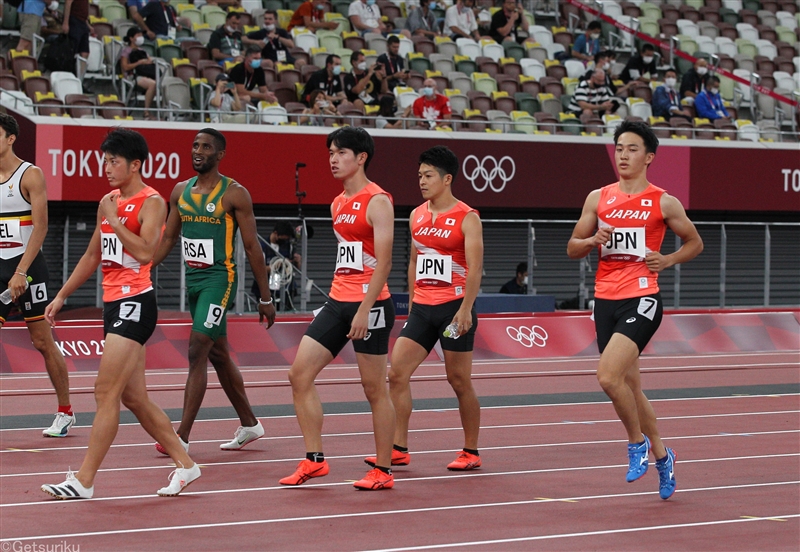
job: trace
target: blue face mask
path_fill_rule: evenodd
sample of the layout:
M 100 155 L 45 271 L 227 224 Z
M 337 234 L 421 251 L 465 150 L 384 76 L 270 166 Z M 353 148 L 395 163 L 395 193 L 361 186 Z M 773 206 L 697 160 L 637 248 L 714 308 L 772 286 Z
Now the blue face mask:
M 428 5 L 429 10 L 434 10 L 438 8 L 438 4 L 435 2 L 430 2 Z
M 342 66 L 341 65 L 337 65 L 333 67 L 333 75 L 337 76 L 340 75 L 342 68 Z
M 259 68 L 261 65 L 261 60 L 259 59 L 252 59 L 250 63 L 251 68 L 254 69 Z
M 420 88 L 419 92 L 424 96 L 428 97 L 433 96 L 435 90 L 431 87 L 422 87 L 424 88 Z
M 367 0 L 366 4 L 369 6 L 376 4 L 376 0 Z

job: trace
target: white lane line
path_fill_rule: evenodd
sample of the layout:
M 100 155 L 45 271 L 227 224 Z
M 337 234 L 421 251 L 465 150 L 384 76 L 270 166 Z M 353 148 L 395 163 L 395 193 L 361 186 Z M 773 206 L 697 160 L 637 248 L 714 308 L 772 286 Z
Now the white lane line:
M 583 532 L 533 536 L 503 539 L 449 543 L 385 549 L 376 549 L 371 552 L 392 552 L 426 550 L 472 546 L 483 546 L 537 541 L 570 538 L 577 538 L 595 536 L 613 535 L 670 529 L 679 529 L 725 525 L 739 523 L 763 521 L 773 521 L 777 518 L 799 518 L 800 514 L 787 514 L 774 516 L 725 519 L 709 521 L 677 524 L 636 527 Z
M 479 504 L 462 504 L 446 506 L 378 511 L 371 510 L 360 512 L 271 519 L 263 519 L 216 523 L 123 529 L 66 534 L 8 537 L 0 539 L 0 542 L 54 539 L 161 532 L 165 531 L 192 530 L 211 528 L 253 526 L 302 521 L 315 521 L 406 514 L 416 514 L 432 512 L 452 511 L 540 504 L 559 503 L 566 501 L 584 501 L 655 495 L 656 491 L 631 493 L 554 498 Z M 776 482 L 683 489 L 679 493 L 702 492 L 709 492 L 790 485 L 799 485 L 800 481 L 780 481 Z M 88 501 L 62 501 L 55 500 L 41 504 L 84 504 Z M 779 517 L 796 517 L 800 515 L 788 514 Z M 349 481 L 337 485 L 352 485 Z M 105 499 L 91 499 L 90 503 Z M 199 493 L 181 493 L 188 496 Z M 160 498 L 152 495 L 146 498 Z M 138 497 L 118 497 L 121 499 Z M 771 519 L 778 516 L 770 516 Z

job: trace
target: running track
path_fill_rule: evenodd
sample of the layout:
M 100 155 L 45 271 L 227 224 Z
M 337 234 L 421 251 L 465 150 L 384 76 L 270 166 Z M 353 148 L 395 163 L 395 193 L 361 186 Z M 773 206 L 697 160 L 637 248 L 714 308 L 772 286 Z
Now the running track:
M 126 411 L 115 443 L 97 477 L 93 501 L 53 501 L 39 491 L 40 484 L 62 482 L 67 467 L 77 469 L 84 455 L 93 408 L 93 374 L 70 374 L 79 425 L 66 439 L 43 439 L 40 430 L 51 422 L 55 398 L 45 375 L 8 375 L 0 378 L 0 552 L 23 549 L 23 544 L 60 545 L 60 550 L 331 550 L 439 549 L 510 550 L 639 550 L 647 548 L 687 550 L 797 550 L 800 545 L 800 373 L 797 352 L 777 353 L 642 358 L 643 384 L 659 416 L 662 436 L 677 452 L 678 492 L 668 501 L 659 500 L 654 465 L 640 482 L 625 484 L 625 435 L 610 405 L 600 391 L 593 373 L 597 358 L 475 363 L 475 385 L 482 402 L 481 454 L 484 468 L 470 473 L 452 473 L 443 468 L 463 444 L 456 404 L 439 363 L 424 364 L 415 375 L 410 466 L 395 469 L 396 486 L 388 492 L 357 492 L 351 486 L 367 469 L 361 458 L 374 452 L 370 418 L 354 366 L 332 366 L 322 372 L 319 389 L 327 414 L 324 427 L 326 453 L 332 473 L 296 488 L 281 487 L 276 480 L 292 472 L 304 449 L 292 408 L 285 367 L 243 367 L 251 403 L 267 429 L 267 436 L 239 452 L 221 452 L 217 446 L 231 437 L 238 423 L 213 375 L 192 439 L 191 456 L 202 465 L 203 476 L 177 499 L 155 496 L 174 466 L 154 452 L 150 439 Z M 153 399 L 175 420 L 179 419 L 184 371 L 151 371 L 147 376 Z

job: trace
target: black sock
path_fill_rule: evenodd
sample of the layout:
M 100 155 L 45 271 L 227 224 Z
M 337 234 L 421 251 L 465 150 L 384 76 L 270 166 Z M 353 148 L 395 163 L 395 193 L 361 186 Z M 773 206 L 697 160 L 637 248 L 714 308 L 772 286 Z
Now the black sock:
M 476 456 L 479 456 L 479 453 L 477 449 L 470 449 L 464 448 L 463 450 L 468 453 L 472 454 Z
M 323 452 L 308 452 L 306 455 L 306 459 L 308 460 L 316 463 L 320 463 L 324 461 L 324 456 Z
M 403 453 L 407 453 L 408 452 L 408 448 L 406 447 L 402 447 L 398 445 L 394 444 L 396 445 L 393 445 L 393 449 Z
M 390 468 L 379 466 L 376 465 L 375 467 L 385 474 L 390 475 L 392 474 L 391 468 Z

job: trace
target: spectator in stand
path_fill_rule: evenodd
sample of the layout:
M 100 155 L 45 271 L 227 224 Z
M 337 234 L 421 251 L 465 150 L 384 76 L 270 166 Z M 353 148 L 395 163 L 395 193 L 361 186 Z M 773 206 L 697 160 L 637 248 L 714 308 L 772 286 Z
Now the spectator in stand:
M 135 78 L 136 85 L 145 91 L 144 112 L 144 118 L 148 120 L 158 120 L 148 112 L 156 91 L 156 67 L 146 51 L 140 48 L 144 42 L 144 36 L 142 30 L 136 27 L 130 27 L 124 39 L 126 45 L 120 53 L 120 66 L 123 72 L 130 78 Z
M 379 101 L 380 105 L 380 110 L 375 122 L 377 129 L 395 129 L 404 128 L 404 121 L 396 117 L 396 106 L 394 96 L 388 94 L 381 97 Z
M 326 98 L 325 92 L 318 89 L 311 92 L 309 102 L 312 107 L 305 108 L 299 120 L 300 125 L 316 126 L 320 127 L 325 126 L 325 122 L 326 118 L 334 117 L 338 115 L 336 108 Z
M 615 112 L 618 106 L 612 99 L 612 94 L 605 84 L 606 75 L 604 69 L 595 69 L 590 79 L 581 81 L 575 91 L 568 106 L 568 112 L 578 115 L 579 117 L 586 118 L 595 116 L 600 117 L 607 112 Z
M 396 86 L 405 86 L 405 80 L 408 76 L 408 72 L 404 67 L 405 60 L 399 55 L 400 41 L 398 37 L 393 35 L 388 37 L 387 42 L 387 52 L 380 55 L 377 59 L 377 63 L 381 64 L 388 78 L 388 91 L 392 92 Z
M 363 110 L 365 105 L 377 105 L 379 95 L 388 93 L 386 76 L 380 65 L 376 63 L 367 69 L 366 56 L 360 51 L 355 51 L 351 56 L 351 72 L 343 76 L 343 85 L 348 101 L 352 102 L 356 107 Z
M 647 83 L 651 82 L 651 79 L 657 75 L 657 70 L 655 58 L 655 50 L 653 45 L 649 43 L 644 43 L 640 50 L 640 54 L 633 56 L 628 62 L 620 75 L 621 80 L 627 85 L 630 85 L 633 81 L 637 81 Z M 625 90 L 630 86 L 625 86 Z
M 20 36 L 16 47 L 16 51 L 26 51 L 31 52 L 31 48 L 34 34 L 40 34 L 42 19 L 46 5 L 44 0 L 24 0 L 22 4 L 18 7 L 18 14 L 20 25 Z M 58 2 L 53 0 L 56 5 L 56 10 L 58 7 Z
M 613 96 L 616 96 L 617 92 L 617 86 L 614 84 L 612 74 L 611 76 L 612 61 L 615 55 L 613 51 L 607 50 L 596 53 L 594 57 L 594 66 L 586 72 L 582 80 L 589 80 L 596 69 L 602 69 L 605 73 L 605 84 Z
M 231 68 L 229 76 L 231 81 L 235 83 L 239 98 L 246 104 L 251 103 L 257 106 L 261 101 L 265 101 L 269 103 L 277 103 L 276 95 L 269 91 L 266 82 L 266 78 L 261 65 L 261 49 L 257 45 L 252 45 L 247 48 L 243 61 Z
M 353 30 L 359 32 L 362 36 L 369 32 L 379 33 L 387 37 L 389 30 L 382 20 L 380 9 L 375 0 L 354 0 L 349 7 L 348 14 Z M 410 38 L 410 34 L 408 30 L 404 29 L 398 32 Z
M 505 294 L 519 294 L 524 295 L 528 293 L 528 266 L 526 262 L 522 262 L 517 265 L 516 270 L 516 276 L 501 287 L 498 293 Z
M 267 242 L 261 245 L 265 259 L 267 276 L 270 277 L 271 273 L 270 263 L 278 254 L 292 263 L 292 265 L 299 269 L 301 265 L 302 256 L 294 249 L 295 230 L 288 221 L 278 221 L 270 235 Z M 251 288 L 251 293 L 260 301 L 260 290 L 257 282 L 254 282 Z M 289 287 L 289 295 L 292 296 L 296 295 L 296 284 L 294 278 Z M 283 310 L 286 310 L 286 305 L 283 305 Z
M 600 51 L 600 39 L 602 27 L 600 21 L 596 20 L 589 23 L 585 34 L 581 34 L 576 37 L 571 53 L 573 58 L 583 61 L 585 65 L 590 63 Z
M 229 120 L 234 113 L 241 111 L 242 107 L 236 86 L 225 73 L 219 73 L 216 78 L 215 88 L 209 99 L 209 109 L 211 122 L 216 123 L 229 122 Z
M 437 127 L 449 128 L 449 123 L 452 112 L 449 99 L 442 94 L 438 93 L 435 80 L 428 78 L 423 83 L 423 87 L 419 89 L 420 97 L 416 99 L 412 105 L 413 117 L 420 119 L 425 119 L 418 124 L 422 127 L 433 129 Z
M 58 36 L 62 34 L 62 26 L 63 18 L 57 9 L 60 7 L 58 3 L 52 0 L 50 4 L 43 14 L 43 18 L 45 23 L 40 30 L 41 34 L 47 43 L 51 43 Z
M 135 22 L 140 28 L 144 29 L 146 25 L 142 17 L 139 12 L 152 0 L 126 0 L 126 4 L 127 8 L 128 18 Z
M 697 117 L 711 120 L 731 118 L 725 107 L 723 101 L 719 93 L 720 80 L 715 74 L 708 78 L 707 86 L 703 91 L 696 96 L 694 105 Z
M 502 8 L 493 15 L 490 27 L 490 36 L 501 44 L 506 41 L 512 41 L 521 44 L 524 42 L 534 42 L 532 38 L 520 35 L 520 29 L 528 34 L 529 28 L 529 22 L 524 14 L 522 5 L 518 4 L 516 0 L 504 0 Z
M 168 39 L 175 39 L 177 35 L 177 30 L 182 28 L 177 16 L 175 8 L 170 5 L 167 0 L 154 0 L 149 2 L 143 7 L 138 10 L 138 21 L 144 31 L 149 39 L 153 40 L 157 38 Z
M 89 54 L 89 37 L 93 30 L 88 22 L 88 0 L 66 0 L 64 11 L 64 19 L 62 25 L 62 30 L 64 34 L 68 34 L 74 51 L 84 58 L 88 58 Z
M 432 40 L 436 37 L 441 35 L 435 16 L 430 5 L 432 0 L 420 0 L 419 9 L 412 10 L 407 19 L 406 28 L 412 36 L 424 36 Z
M 316 32 L 319 29 L 325 29 L 332 30 L 338 28 L 338 23 L 331 21 L 325 21 L 324 17 L 325 9 L 325 4 L 320 0 L 308 0 L 300 5 L 293 14 L 286 31 L 290 31 L 295 27 L 304 27 L 312 32 Z
M 256 44 L 261 47 L 262 68 L 272 68 L 277 63 L 284 63 L 293 64 L 298 68 L 305 64 L 305 60 L 296 60 L 291 56 L 290 51 L 295 45 L 290 33 L 278 26 L 277 12 L 270 10 L 263 13 L 263 25 L 260 30 L 249 33 L 241 38 L 245 46 Z
M 664 117 L 667 121 L 672 117 L 682 117 L 691 121 L 691 112 L 682 107 L 677 89 L 677 72 L 671 68 L 666 70 L 665 75 L 664 84 L 660 86 L 654 91 L 652 99 L 652 107 L 653 115 L 657 117 Z
M 244 60 L 243 51 L 242 34 L 240 30 L 240 15 L 236 12 L 229 12 L 226 16 L 225 24 L 216 29 L 210 36 L 207 46 L 212 60 L 219 62 L 223 67 L 226 61 L 232 61 L 236 63 L 240 63 Z
M 680 90 L 680 95 L 682 99 L 688 99 L 692 104 L 696 97 L 706 88 L 709 77 L 707 63 L 706 59 L 698 58 L 694 64 L 693 68 L 686 72 L 682 79 Z
M 458 0 L 455 4 L 448 8 L 445 13 L 444 34 L 449 37 L 454 41 L 458 38 L 472 38 L 477 41 L 480 41 L 480 36 L 476 16 L 473 11 L 475 0 Z
M 314 106 L 311 102 L 311 93 L 316 90 L 320 90 L 325 94 L 325 99 L 334 107 L 346 99 L 341 77 L 341 72 L 342 68 L 341 59 L 338 55 L 331 54 L 326 57 L 326 67 L 311 74 L 305 86 L 302 97 L 307 106 Z

